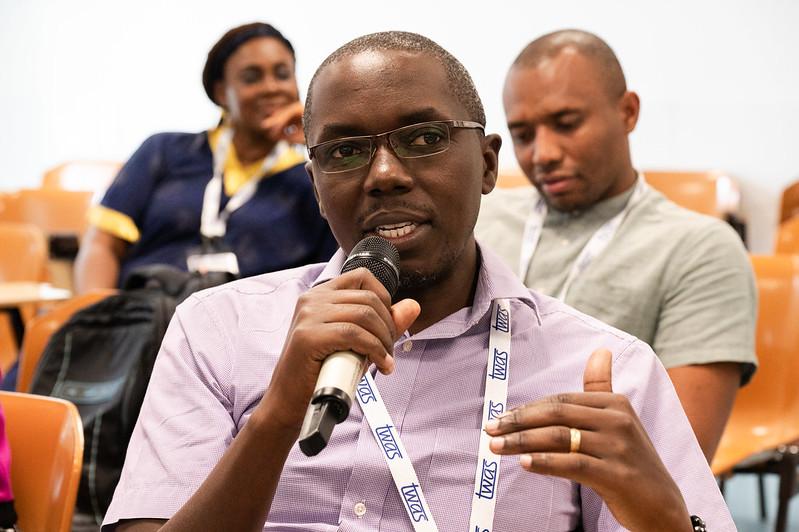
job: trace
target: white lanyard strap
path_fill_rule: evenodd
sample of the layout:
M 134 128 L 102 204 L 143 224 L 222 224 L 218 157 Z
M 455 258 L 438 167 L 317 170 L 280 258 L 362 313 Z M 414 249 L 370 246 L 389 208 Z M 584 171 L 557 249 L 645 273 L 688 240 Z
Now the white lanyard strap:
M 411 462 L 370 373 L 366 372 L 356 388 L 359 403 L 371 429 L 372 434 L 383 451 L 383 456 L 388 466 L 393 479 L 415 531 L 437 532 L 437 527 L 423 494 L 418 478 Z
M 492 532 L 499 474 L 500 456 L 493 453 L 489 448 L 490 437 L 485 432 L 485 423 L 499 415 L 506 410 L 508 374 L 510 355 L 510 304 L 505 298 L 493 301 L 486 374 L 486 383 L 480 439 L 472 498 L 469 531 Z M 396 487 L 415 531 L 434 531 L 438 530 L 423 493 L 411 461 L 381 397 L 371 374 L 367 372 L 356 387 L 357 397 L 375 439 L 381 448 Z
M 511 342 L 510 317 L 510 305 L 508 299 L 497 299 L 492 306 L 489 343 L 482 422 L 476 471 L 472 499 L 469 532 L 492 532 L 500 469 L 501 456 L 494 453 L 489 449 L 490 436 L 485 432 L 485 424 L 503 413 L 506 409 Z
M 563 286 L 557 296 L 561 301 L 565 300 L 567 294 L 573 282 L 584 272 L 597 256 L 601 254 L 611 241 L 627 215 L 640 200 L 646 189 L 646 185 L 643 176 L 639 174 L 632 194 L 623 210 L 602 225 L 592 236 L 580 252 L 571 267 Z M 534 255 L 540 240 L 547 212 L 547 207 L 543 197 L 539 197 L 526 221 L 523 236 L 519 267 L 519 275 L 522 280 L 526 278 Z
M 259 182 L 274 166 L 278 159 L 289 147 L 285 141 L 278 142 L 271 154 L 264 159 L 259 175 L 245 182 L 228 201 L 224 209 L 220 210 L 223 181 L 222 177 L 226 160 L 228 156 L 233 136 L 233 128 L 225 127 L 219 135 L 216 148 L 213 154 L 213 175 L 205 189 L 201 217 L 201 234 L 209 238 L 225 236 L 227 220 L 232 213 L 252 198 L 256 191 Z

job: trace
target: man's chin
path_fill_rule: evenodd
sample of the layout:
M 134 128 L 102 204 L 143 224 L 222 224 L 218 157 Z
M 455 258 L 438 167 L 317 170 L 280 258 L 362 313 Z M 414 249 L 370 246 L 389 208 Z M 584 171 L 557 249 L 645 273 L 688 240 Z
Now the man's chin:
M 440 274 L 437 272 L 427 273 L 416 271 L 401 271 L 398 292 L 403 293 L 411 293 L 423 290 L 435 285 L 440 280 Z
M 582 211 L 586 208 L 585 202 L 571 197 L 561 196 L 549 196 L 543 195 L 544 199 L 548 207 L 561 212 L 570 213 Z

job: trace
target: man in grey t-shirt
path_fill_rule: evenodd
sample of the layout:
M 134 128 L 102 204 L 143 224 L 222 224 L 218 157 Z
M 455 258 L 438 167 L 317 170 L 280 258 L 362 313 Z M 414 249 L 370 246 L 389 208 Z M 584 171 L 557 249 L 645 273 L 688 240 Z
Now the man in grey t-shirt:
M 723 222 L 682 209 L 645 184 L 631 163 L 628 135 L 636 125 L 639 109 L 638 95 L 627 90 L 624 75 L 614 53 L 603 40 L 585 31 L 567 30 L 546 35 L 530 43 L 514 62 L 506 79 L 503 100 L 517 161 L 535 188 L 497 190 L 485 197 L 475 233 L 482 243 L 498 252 L 531 288 L 556 297 L 651 344 L 667 369 L 705 455 L 711 460 L 726 423 L 738 386 L 748 381 L 755 368 L 754 341 L 756 295 L 751 267 L 739 237 Z

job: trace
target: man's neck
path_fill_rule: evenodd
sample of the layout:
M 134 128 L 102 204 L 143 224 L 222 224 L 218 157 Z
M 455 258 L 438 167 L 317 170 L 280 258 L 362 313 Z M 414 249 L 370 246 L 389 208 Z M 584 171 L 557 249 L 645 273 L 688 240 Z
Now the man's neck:
M 421 314 L 409 329 L 410 333 L 414 334 L 427 328 L 464 307 L 472 306 L 479 270 L 479 264 L 480 258 L 475 241 L 472 239 L 462 257 L 449 273 L 433 285 L 416 291 L 400 291 L 397 295 L 396 300 L 407 298 L 415 299 L 421 306 Z

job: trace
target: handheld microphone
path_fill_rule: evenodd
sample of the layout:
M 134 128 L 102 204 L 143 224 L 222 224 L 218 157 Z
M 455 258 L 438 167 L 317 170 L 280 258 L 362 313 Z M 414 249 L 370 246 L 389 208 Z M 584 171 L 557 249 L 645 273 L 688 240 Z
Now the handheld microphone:
M 351 351 L 341 351 L 329 355 L 324 361 L 300 432 L 299 447 L 306 456 L 314 456 L 326 447 L 334 426 L 347 418 L 352 404 L 355 388 L 364 373 L 367 358 Z M 369 236 L 360 241 L 351 251 L 341 270 L 342 274 L 361 267 L 367 268 L 384 286 L 392 298 L 399 286 L 399 253 L 389 241 L 377 236 Z

